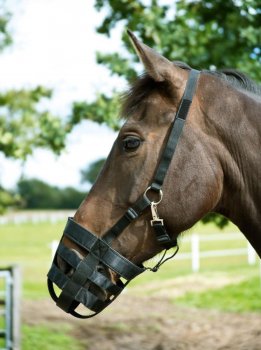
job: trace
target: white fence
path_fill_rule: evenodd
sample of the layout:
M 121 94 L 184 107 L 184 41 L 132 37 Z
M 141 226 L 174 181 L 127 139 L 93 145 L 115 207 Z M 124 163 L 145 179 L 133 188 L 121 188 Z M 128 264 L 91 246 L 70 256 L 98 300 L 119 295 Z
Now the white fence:
M 244 237 L 242 234 L 238 233 L 219 234 L 199 235 L 194 233 L 188 238 L 184 238 L 183 242 L 190 241 L 191 243 L 191 248 L 190 252 L 186 253 L 181 253 L 176 256 L 176 259 L 182 260 L 187 259 L 191 259 L 191 267 L 193 272 L 198 272 L 200 269 L 200 265 L 201 259 L 213 257 L 236 256 L 246 255 L 247 261 L 249 265 L 254 265 L 257 260 L 257 255 L 255 251 L 248 241 Z M 245 241 L 245 248 L 226 249 L 220 250 L 210 250 L 206 251 L 200 249 L 200 242 L 221 241 L 237 241 L 239 240 Z
M 42 222 L 48 222 L 55 223 L 59 221 L 63 220 L 66 222 L 68 216 L 73 216 L 73 211 L 71 210 L 46 210 L 41 211 L 23 211 L 15 213 L 11 213 L 3 216 L 0 216 L 0 225 L 11 224 L 9 223 L 20 225 L 18 224 L 28 223 L 32 223 L 36 224 Z
M 0 323 L 1 327 L 0 332 L 0 350 L 20 350 L 20 306 L 21 290 L 20 269 L 17 265 L 5 268 L 0 268 Z
M 180 260 L 191 260 L 191 268 L 193 272 L 198 272 L 200 268 L 201 259 L 214 257 L 235 256 L 246 256 L 246 262 L 250 265 L 255 265 L 257 261 L 258 257 L 255 251 L 248 241 L 244 238 L 243 234 L 239 233 L 216 234 L 202 235 L 194 234 L 181 240 L 184 242 L 189 242 L 191 247 L 189 252 L 185 253 L 180 252 L 176 255 L 175 259 Z M 241 241 L 245 244 L 245 248 L 226 249 L 220 250 L 200 250 L 200 242 L 221 241 Z M 50 245 L 52 257 L 53 258 L 59 242 L 57 241 L 52 241 Z M 260 279 L 261 277 L 261 260 L 260 262 Z M 166 257 L 171 256 L 170 252 Z M 154 258 L 158 261 L 158 256 Z

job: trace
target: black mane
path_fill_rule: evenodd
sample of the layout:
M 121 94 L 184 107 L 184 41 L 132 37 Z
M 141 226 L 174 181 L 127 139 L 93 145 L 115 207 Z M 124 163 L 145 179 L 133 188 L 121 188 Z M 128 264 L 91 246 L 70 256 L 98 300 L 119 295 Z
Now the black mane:
M 215 71 L 207 71 L 208 73 L 219 77 L 223 80 L 227 81 L 233 86 L 236 88 L 243 89 L 258 95 L 261 95 L 261 86 L 249 78 L 248 76 L 241 72 L 233 69 L 223 69 L 225 70 Z
M 165 82 L 155 82 L 149 75 L 145 73 L 137 79 L 128 91 L 122 96 L 123 100 L 121 115 L 125 119 L 127 117 L 139 107 L 141 101 L 148 96 L 154 91 L 158 92 L 162 95 L 173 99 L 173 92 L 170 88 L 169 84 Z M 226 81 L 234 87 L 238 89 L 242 89 L 248 91 L 257 95 L 261 97 L 261 85 L 257 84 L 243 73 L 233 69 L 226 69 L 222 70 L 214 71 L 206 70 L 202 70 L 202 72 L 216 76 L 222 80 Z M 178 61 L 174 61 L 173 63 L 182 69 L 191 70 L 192 68 L 184 62 Z
M 229 82 L 233 87 L 246 90 L 247 91 L 251 92 L 258 95 L 261 95 L 261 85 L 258 84 L 252 80 L 245 74 L 235 69 L 221 69 L 223 70 L 214 71 L 206 70 L 202 70 L 202 72 L 210 74 L 216 76 L 225 81 Z M 176 61 L 172 62 L 181 68 L 190 70 L 192 68 L 184 62 Z

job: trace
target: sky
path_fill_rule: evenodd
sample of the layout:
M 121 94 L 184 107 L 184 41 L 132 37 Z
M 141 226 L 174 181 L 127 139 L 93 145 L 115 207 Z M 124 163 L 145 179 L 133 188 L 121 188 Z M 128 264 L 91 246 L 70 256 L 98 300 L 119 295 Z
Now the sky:
M 112 38 L 103 37 L 95 32 L 95 28 L 101 21 L 104 15 L 94 10 L 94 0 L 7 0 L 13 16 L 10 25 L 14 42 L 12 46 L 0 54 L 0 91 L 12 88 L 32 88 L 39 84 L 53 89 L 54 93 L 49 107 L 52 112 L 65 118 L 70 112 L 70 107 L 73 101 L 91 101 L 97 92 L 111 91 L 112 87 L 127 88 L 122 80 L 110 77 L 108 71 L 95 63 L 95 51 L 119 51 L 121 47 L 120 37 L 116 31 Z M 84 121 L 74 129 L 68 138 L 66 150 L 58 157 L 46 150 L 36 150 L 23 166 L 20 161 L 6 160 L 0 153 L 0 183 L 7 188 L 13 188 L 22 173 L 29 178 L 33 177 L 61 187 L 72 186 L 79 188 L 84 188 L 80 181 L 80 170 L 87 167 L 91 162 L 108 154 L 116 135 L 105 126 L 101 126 L 89 121 Z

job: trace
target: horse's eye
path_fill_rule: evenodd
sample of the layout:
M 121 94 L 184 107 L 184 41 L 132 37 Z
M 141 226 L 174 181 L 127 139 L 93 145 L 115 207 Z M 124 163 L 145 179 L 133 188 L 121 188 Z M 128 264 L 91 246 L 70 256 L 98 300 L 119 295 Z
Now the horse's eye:
M 123 142 L 123 147 L 124 151 L 130 152 L 134 151 L 140 146 L 141 142 L 140 138 L 139 138 L 135 136 L 127 136 L 127 137 L 123 139 L 122 144 Z

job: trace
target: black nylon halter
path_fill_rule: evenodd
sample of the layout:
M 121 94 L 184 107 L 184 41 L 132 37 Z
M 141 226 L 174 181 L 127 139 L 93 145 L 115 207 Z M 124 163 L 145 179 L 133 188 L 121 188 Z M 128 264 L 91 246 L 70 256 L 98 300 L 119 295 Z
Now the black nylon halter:
M 164 260 L 166 250 L 172 247 L 177 247 L 175 252 L 171 257 L 177 253 L 178 249 L 177 240 L 171 238 L 164 227 L 163 220 L 158 218 L 156 214 L 156 208 L 162 198 L 162 186 L 184 125 L 194 94 L 200 72 L 195 70 L 191 70 L 181 102 L 171 127 L 169 137 L 154 176 L 152 183 L 145 192 L 107 232 L 100 238 L 95 235 L 77 223 L 71 218 L 69 218 L 48 275 L 48 288 L 51 296 L 58 306 L 67 312 L 78 318 L 87 318 L 92 317 L 100 312 L 112 302 L 132 279 L 147 269 L 155 271 L 169 258 Z M 164 255 L 154 268 L 147 268 L 136 265 L 121 255 L 110 246 L 110 243 L 121 234 L 124 229 L 134 220 L 140 217 L 149 206 L 155 214 L 151 223 L 154 229 L 157 241 L 165 250 Z M 72 241 L 88 253 L 85 258 L 80 259 L 74 251 L 66 247 L 61 241 L 66 237 Z M 98 271 L 98 265 L 103 264 L 127 281 L 123 282 L 120 278 L 116 284 L 111 281 L 111 279 Z M 73 271 L 70 277 L 59 268 L 57 261 L 58 256 L 64 260 Z M 74 310 L 81 303 L 95 313 L 89 315 L 82 315 Z M 154 202 L 148 198 L 148 194 L 151 191 L 157 193 L 159 197 L 159 202 Z M 106 291 L 111 295 L 110 299 L 103 300 L 97 288 L 101 290 Z M 62 290 L 58 298 L 56 294 L 53 284 L 55 284 Z

